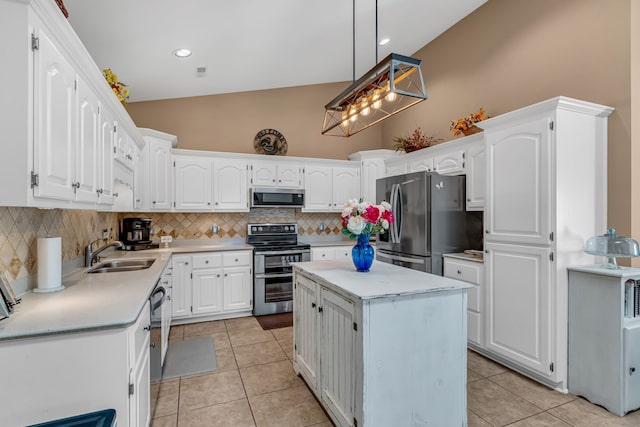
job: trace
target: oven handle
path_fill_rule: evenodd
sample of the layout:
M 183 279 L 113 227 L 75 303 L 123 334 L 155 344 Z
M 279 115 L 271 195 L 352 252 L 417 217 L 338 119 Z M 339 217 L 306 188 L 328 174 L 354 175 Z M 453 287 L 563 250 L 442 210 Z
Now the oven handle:
M 255 251 L 254 254 L 255 256 L 264 255 L 282 255 L 297 254 L 310 253 L 310 249 L 293 249 L 291 250 L 285 250 L 263 251 Z
M 293 273 L 284 273 L 280 274 L 256 274 L 255 277 L 257 279 L 278 278 L 291 277 L 293 277 Z

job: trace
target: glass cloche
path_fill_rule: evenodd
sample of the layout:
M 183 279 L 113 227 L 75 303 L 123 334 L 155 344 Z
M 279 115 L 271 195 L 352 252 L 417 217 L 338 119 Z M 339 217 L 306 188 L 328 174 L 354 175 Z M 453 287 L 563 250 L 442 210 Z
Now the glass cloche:
M 616 233 L 614 228 L 609 228 L 606 234 L 592 237 L 586 241 L 584 251 L 589 254 L 593 255 L 606 257 L 606 261 L 601 267 L 611 269 L 616 269 L 621 268 L 617 265 L 616 258 L 620 257 L 625 258 L 640 257 L 640 252 L 638 242 L 634 239 L 621 236 Z

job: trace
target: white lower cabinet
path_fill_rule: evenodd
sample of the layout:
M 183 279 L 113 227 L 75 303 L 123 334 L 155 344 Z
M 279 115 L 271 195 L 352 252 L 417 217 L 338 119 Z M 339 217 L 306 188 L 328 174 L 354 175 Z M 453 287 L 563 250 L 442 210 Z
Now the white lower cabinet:
M 0 342 L 1 361 L 12 369 L 3 370 L 3 381 L 12 386 L 0 388 L 0 399 L 4 408 L 12 408 L 3 412 L 2 426 L 25 426 L 111 408 L 116 410 L 118 427 L 147 427 L 150 422 L 150 383 L 149 379 L 150 309 L 147 302 L 134 324 L 126 328 L 118 328 L 76 333 L 56 334 L 27 339 L 11 340 Z M 32 387 L 35 382 L 39 387 Z
M 306 275 L 304 263 L 294 267 L 294 370 L 301 376 L 318 399 L 335 425 L 341 427 L 426 425 L 443 426 L 466 426 L 466 345 L 465 341 L 466 318 L 460 314 L 466 312 L 466 292 L 431 292 L 404 296 L 392 295 L 370 299 L 365 299 L 342 292 L 340 287 L 314 275 Z M 434 342 L 438 342 L 438 350 L 434 351 Z
M 224 252 L 212 252 L 177 255 L 172 256 L 173 273 L 172 296 L 172 314 L 174 319 L 185 319 L 232 313 L 250 312 L 252 308 L 252 251 L 226 251 Z
M 486 345 L 487 349 L 544 377 L 555 381 L 554 362 L 551 358 L 553 337 L 552 331 L 554 327 L 551 306 L 553 282 L 551 275 L 550 248 L 507 244 L 485 243 L 485 262 L 487 267 L 486 304 L 487 312 Z
M 485 313 L 483 298 L 484 284 L 484 266 L 482 262 L 473 261 L 450 257 L 444 255 L 443 276 L 465 281 L 473 285 L 473 288 L 468 289 L 467 330 L 467 342 L 473 346 L 484 346 L 484 321 L 483 317 Z

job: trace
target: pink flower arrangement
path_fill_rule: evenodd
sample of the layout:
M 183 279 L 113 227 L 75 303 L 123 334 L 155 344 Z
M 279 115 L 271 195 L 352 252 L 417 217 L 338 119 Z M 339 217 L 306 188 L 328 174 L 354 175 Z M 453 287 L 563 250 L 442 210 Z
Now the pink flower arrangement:
M 391 205 L 384 201 L 379 205 L 375 205 L 362 199 L 351 199 L 345 203 L 345 207 L 342 213 L 342 230 L 343 234 L 347 235 L 352 239 L 361 234 L 382 234 L 388 229 L 390 224 L 394 222 L 394 218 L 391 209 Z

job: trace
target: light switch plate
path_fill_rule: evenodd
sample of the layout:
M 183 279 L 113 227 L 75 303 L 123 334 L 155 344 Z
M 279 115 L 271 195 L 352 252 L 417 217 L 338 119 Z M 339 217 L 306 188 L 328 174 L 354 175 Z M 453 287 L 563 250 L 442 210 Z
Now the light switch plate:
M 161 243 L 171 243 L 172 241 L 172 236 L 162 236 L 160 237 Z

